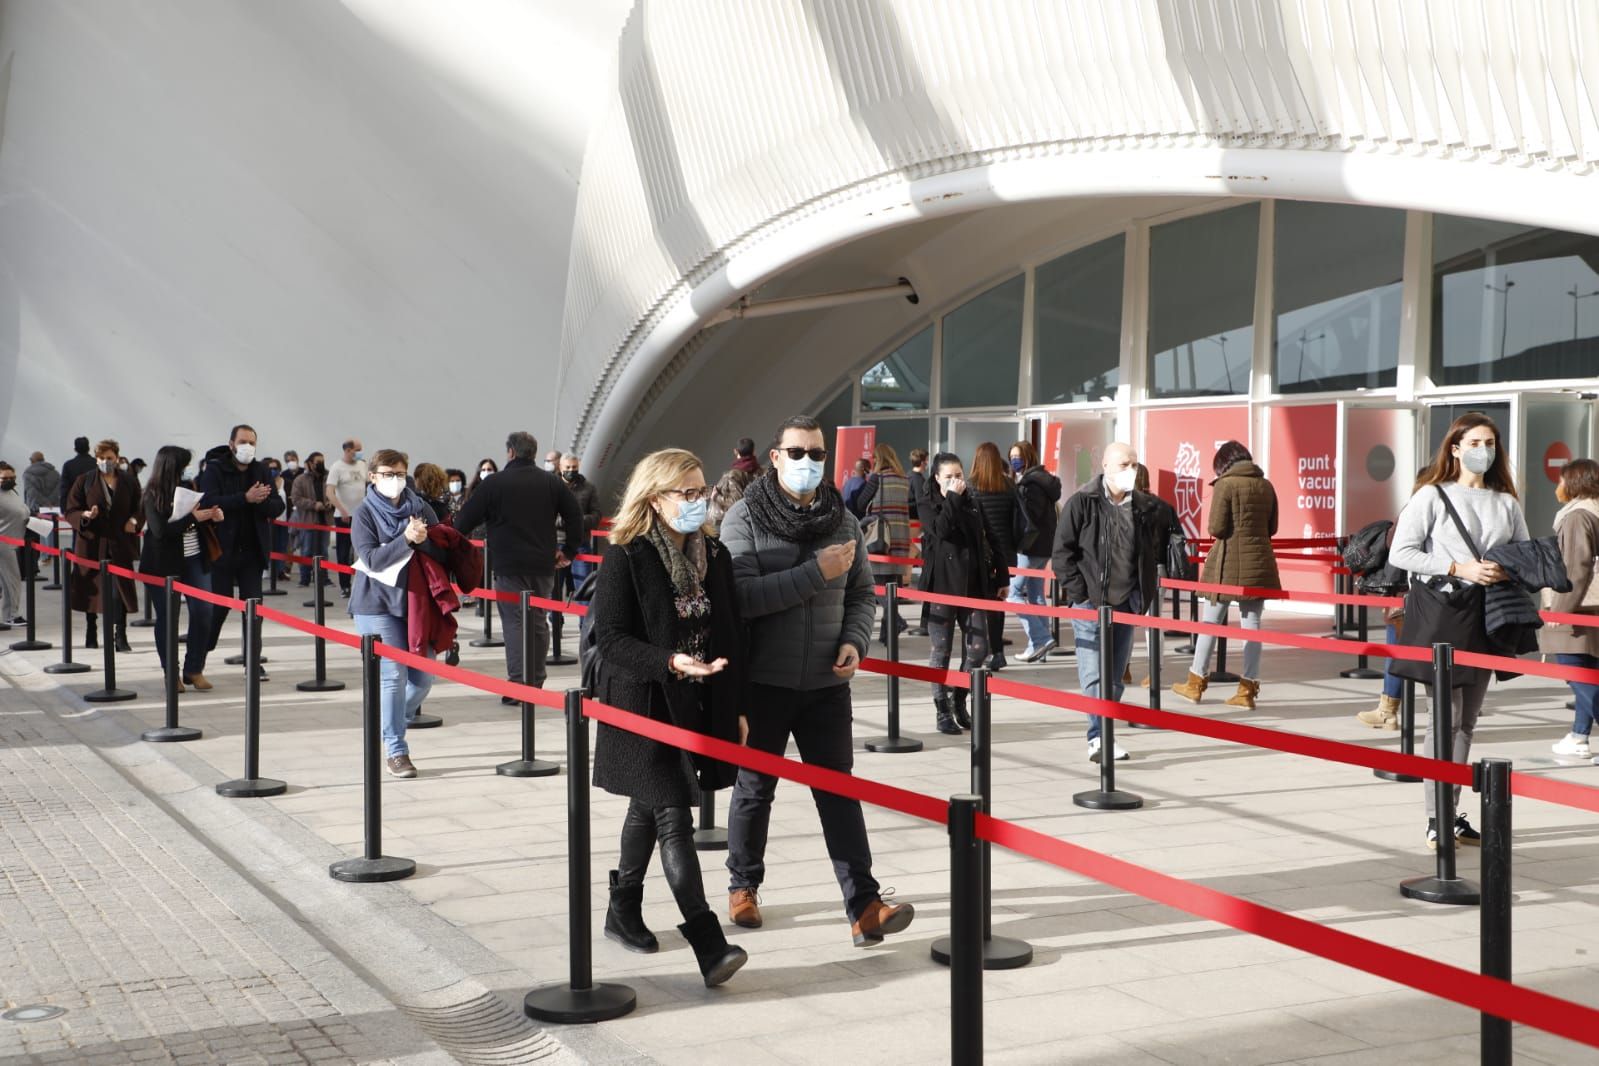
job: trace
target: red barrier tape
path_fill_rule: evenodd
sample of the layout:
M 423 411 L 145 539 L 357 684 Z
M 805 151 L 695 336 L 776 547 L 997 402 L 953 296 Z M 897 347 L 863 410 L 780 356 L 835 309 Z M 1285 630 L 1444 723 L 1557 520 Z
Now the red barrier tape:
M 1317 603 L 1390 608 L 1401 608 L 1404 604 L 1403 597 L 1385 597 L 1353 594 L 1321 593 L 1215 584 L 1166 578 L 1161 583 L 1162 590 L 1174 590 L 1233 596 L 1242 599 L 1286 600 Z
M 1017 603 L 1001 599 L 983 599 L 930 593 L 915 589 L 901 589 L 898 594 L 899 599 L 906 601 L 932 603 L 978 610 L 995 611 L 1090 621 L 1097 621 L 1097 613 L 1089 610 L 1066 607 Z M 885 594 L 884 586 L 874 586 L 878 594 Z
M 588 607 L 583 604 L 565 602 L 530 596 L 529 601 L 530 606 L 543 610 L 581 617 L 588 613 Z M 464 591 L 458 586 L 452 586 L 459 596 L 488 600 L 515 605 L 520 603 L 519 595 L 504 591 L 479 588 Z

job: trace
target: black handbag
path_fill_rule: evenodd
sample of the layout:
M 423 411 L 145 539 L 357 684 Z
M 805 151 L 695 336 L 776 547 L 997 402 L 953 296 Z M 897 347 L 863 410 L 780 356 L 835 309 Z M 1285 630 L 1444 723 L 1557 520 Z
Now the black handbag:
M 1450 643 L 1456 651 L 1488 652 L 1484 613 L 1485 591 L 1482 586 L 1449 578 L 1418 578 L 1414 577 L 1405 598 L 1404 625 L 1398 641 L 1400 645 L 1428 648 L 1437 643 Z M 1392 660 L 1390 669 L 1398 677 L 1429 686 L 1435 681 L 1432 661 Z M 1481 680 L 1482 669 L 1455 664 L 1451 672 L 1451 688 L 1473 686 Z M 1457 530 L 1477 559 L 1481 554 L 1444 490 L 1435 485 Z
M 1191 549 L 1187 538 L 1179 528 L 1169 533 L 1166 548 L 1166 576 L 1175 580 L 1190 581 L 1195 579 L 1195 569 L 1190 557 Z

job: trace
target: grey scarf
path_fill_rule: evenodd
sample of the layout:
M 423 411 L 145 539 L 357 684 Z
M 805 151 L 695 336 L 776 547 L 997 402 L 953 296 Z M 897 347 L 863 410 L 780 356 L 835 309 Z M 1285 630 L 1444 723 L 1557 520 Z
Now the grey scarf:
M 644 538 L 657 552 L 666 568 L 673 585 L 679 617 L 688 617 L 685 606 L 702 597 L 703 589 L 702 583 L 707 570 L 706 544 L 703 534 L 697 532 L 686 537 L 681 551 L 666 532 L 658 519 L 651 526 Z

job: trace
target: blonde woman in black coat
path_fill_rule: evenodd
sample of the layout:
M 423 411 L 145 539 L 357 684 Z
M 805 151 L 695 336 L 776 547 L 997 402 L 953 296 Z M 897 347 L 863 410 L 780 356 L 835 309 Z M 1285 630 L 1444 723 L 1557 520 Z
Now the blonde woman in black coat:
M 705 530 L 709 495 L 700 461 L 688 451 L 667 448 L 641 460 L 630 478 L 600 571 L 589 615 L 599 664 L 594 695 L 600 702 L 666 723 L 735 743 L 741 739 L 738 709 L 743 658 L 730 552 Z M 641 914 L 643 877 L 658 843 L 665 875 L 685 922 L 678 927 L 692 946 L 707 988 L 726 982 L 748 959 L 744 949 L 727 944 L 720 922 L 707 903 L 693 835 L 692 809 L 703 790 L 731 786 L 736 768 L 602 723 L 596 733 L 593 784 L 631 800 L 621 832 L 619 868 L 611 873 L 611 895 L 604 934 L 634 952 L 653 953 L 659 946 Z

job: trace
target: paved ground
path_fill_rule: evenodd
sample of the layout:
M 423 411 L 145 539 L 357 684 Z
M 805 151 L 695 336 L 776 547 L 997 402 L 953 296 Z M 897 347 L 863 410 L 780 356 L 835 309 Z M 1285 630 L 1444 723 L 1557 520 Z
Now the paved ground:
M 172 808 L 183 829 L 231 862 L 237 890 L 270 898 L 410 1020 L 422 1005 L 511 1012 L 527 989 L 566 977 L 565 778 L 500 779 L 491 768 L 515 753 L 517 717 L 489 696 L 442 685 L 428 703 L 447 725 L 411 736 L 420 779 L 385 783 L 385 851 L 417 859 L 419 875 L 391 886 L 342 886 L 325 878 L 327 858 L 358 853 L 361 835 L 356 658 L 330 647 L 331 672 L 351 686 L 337 694 L 299 694 L 292 684 L 310 675 L 308 640 L 269 625 L 263 771 L 292 785 L 275 800 L 223 801 L 208 786 L 240 772 L 240 670 L 214 664 L 215 692 L 184 696 L 184 721 L 206 731 L 193 745 L 141 746 L 128 738 L 162 717 L 150 630 L 138 630 L 118 670 L 140 700 L 89 711 L 34 672 L 58 653 L 4 654 L 0 668 L 28 698 L 3 697 L 7 728 L 16 713 L 70 724 L 76 738 Z M 995 851 L 995 931 L 1033 943 L 1031 966 L 986 975 L 986 1042 L 990 1062 L 1055 1063 L 1455 1063 L 1474 1060 L 1478 1017 L 1467 1010 L 1153 904 L 1003 851 Z M 1477 913 L 1402 900 L 1397 881 L 1431 871 L 1422 838 L 1421 786 L 1385 783 L 1358 769 L 1244 749 L 1174 733 L 1131 732 L 1120 784 L 1147 798 L 1143 810 L 1117 814 L 1083 812 L 1068 797 L 1092 782 L 1078 715 L 996 700 L 995 809 L 1000 816 L 1151 867 L 1462 966 L 1475 967 Z M 594 949 L 596 977 L 634 986 L 641 1008 L 605 1026 L 547 1031 L 580 1061 L 612 1063 L 934 1062 L 947 1060 L 948 972 L 928 961 L 928 943 L 947 931 L 947 842 L 942 829 L 869 809 L 878 876 L 919 907 L 912 930 L 870 951 L 852 948 L 811 805 L 800 789 L 781 785 L 774 813 L 763 930 L 736 934 L 752 962 L 723 989 L 702 988 L 663 882 L 651 877 L 645 914 L 663 942 L 660 955 L 635 956 L 600 938 Z M 1516 980 L 1591 1005 L 1599 1005 L 1599 830 L 1592 815 L 1524 801 L 1516 807 Z M 1242 712 L 1208 699 L 1201 713 L 1390 748 L 1396 737 L 1361 728 L 1350 715 L 1374 702 L 1374 683 L 1328 678 L 1348 663 L 1299 651 L 1269 650 L 1260 711 Z M 1568 725 L 1562 686 L 1525 678 L 1492 690 L 1477 753 L 1510 756 L 1523 768 L 1599 785 L 1599 766 L 1557 766 L 1547 747 Z M 941 797 L 966 788 L 967 747 L 933 732 L 925 686 L 905 684 L 905 726 L 929 742 L 918 755 L 858 755 L 857 773 Z M 1518 1062 L 1599 1062 L 1599 1051 L 1518 1029 Z M 622 802 L 594 793 L 594 884 L 613 863 Z M 884 731 L 882 679 L 856 684 L 858 736 Z M 1009 669 L 1008 676 L 1075 688 L 1071 659 Z M 539 714 L 539 755 L 564 763 L 558 714 Z M 706 886 L 714 900 L 726 887 L 718 853 L 705 854 Z M 466 665 L 501 672 L 498 650 L 464 648 Z M 1316 632 L 1326 622 L 1278 615 L 1267 624 Z M 73 693 L 94 687 L 96 674 L 65 679 Z M 560 668 L 550 687 L 575 683 L 573 668 Z M 907 661 L 925 656 L 925 642 L 907 641 Z M 304 613 L 298 593 L 274 603 Z M 596 886 L 593 919 L 598 930 L 604 899 Z M 1461 872 L 1473 876 L 1477 856 L 1466 852 Z M 1187 665 L 1169 655 L 1168 678 Z

